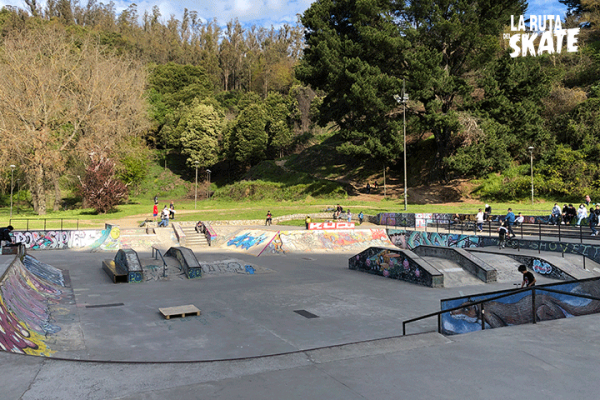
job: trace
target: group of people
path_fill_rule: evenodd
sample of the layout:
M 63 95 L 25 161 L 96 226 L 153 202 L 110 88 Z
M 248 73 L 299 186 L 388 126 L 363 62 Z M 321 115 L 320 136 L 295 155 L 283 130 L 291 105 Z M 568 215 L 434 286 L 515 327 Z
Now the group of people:
M 175 219 L 175 210 L 173 201 L 171 201 L 169 206 L 165 205 L 163 209 L 160 213 L 160 217 L 161 219 L 159 223 L 158 222 L 158 227 L 167 227 L 169 223 L 169 219 Z M 153 216 L 155 221 L 159 214 L 158 207 L 158 194 L 154 198 Z

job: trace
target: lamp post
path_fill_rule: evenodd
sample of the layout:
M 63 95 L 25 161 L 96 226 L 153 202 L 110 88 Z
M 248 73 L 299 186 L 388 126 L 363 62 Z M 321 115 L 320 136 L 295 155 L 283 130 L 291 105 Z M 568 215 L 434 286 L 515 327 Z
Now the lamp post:
M 14 179 L 14 170 L 16 166 L 14 165 L 10 165 L 11 171 L 11 195 L 10 204 L 11 202 L 10 209 L 10 218 L 12 218 L 13 203 L 13 199 Z
M 207 199 L 210 199 L 210 182 L 211 170 L 207 169 L 206 171 L 208 184 L 207 189 Z
M 533 170 L 533 153 L 534 147 L 532 146 L 531 145 L 528 149 L 530 153 L 530 157 L 531 175 L 531 203 L 533 207 L 534 201 L 534 189 Z
M 194 162 L 196 171 L 195 184 L 195 210 L 197 207 L 197 197 L 198 179 L 198 166 L 199 162 L 197 161 Z
M 403 128 L 404 132 L 403 137 L 403 153 L 404 175 L 404 210 L 407 210 L 407 167 L 406 152 L 407 154 L 406 147 L 406 120 L 405 115 L 406 109 L 406 105 L 409 99 L 408 95 L 405 91 L 405 83 L 403 80 L 403 85 L 402 96 L 394 95 L 394 99 L 400 104 L 401 102 L 403 105 Z

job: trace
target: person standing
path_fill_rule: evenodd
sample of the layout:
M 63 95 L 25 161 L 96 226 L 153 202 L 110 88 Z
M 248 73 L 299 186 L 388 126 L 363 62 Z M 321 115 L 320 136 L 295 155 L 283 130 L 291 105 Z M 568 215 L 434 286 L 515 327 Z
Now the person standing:
M 529 271 L 527 269 L 525 265 L 520 265 L 517 270 L 523 274 L 523 279 L 521 284 L 521 288 L 535 286 L 536 280 L 533 274 Z
M 347 221 L 350 223 L 352 219 L 352 214 L 350 210 L 348 210 L 347 213 Z
M 595 209 L 591 210 L 589 220 L 590 228 L 592 232 L 591 236 L 595 236 L 597 235 L 597 231 L 596 227 L 598 226 L 598 222 L 600 221 L 600 205 L 596 203 Z
M 366 193 L 369 194 L 370 194 L 370 188 L 371 190 L 370 184 L 371 183 L 367 182 L 366 189 Z
M 174 219 L 175 217 L 175 213 L 174 204 L 172 200 L 171 200 L 169 208 L 169 215 L 170 219 Z
M 309 226 L 311 222 L 311 217 L 307 215 L 305 219 L 305 225 L 307 231 L 309 228 Z
M 483 230 L 484 217 L 484 213 L 480 207 L 476 216 L 476 220 L 477 228 L 478 232 L 482 232 Z
M 266 216 L 266 220 L 265 225 L 269 225 L 270 226 L 272 222 L 272 215 L 270 211 L 268 211 Z
M 359 224 L 360 225 L 362 225 L 364 217 L 364 215 L 362 211 L 358 214 Z
M 153 216 L 154 222 L 155 222 L 158 215 L 158 208 L 157 204 L 154 204 L 153 209 Z
M 158 205 L 158 195 L 157 193 L 154 197 L 154 204 Z
M 513 231 L 513 227 L 515 220 L 515 216 L 512 210 L 512 208 L 508 208 L 508 212 L 505 218 L 505 219 L 507 223 L 507 228 L 509 233 L 513 238 L 516 236 Z
M 576 226 L 580 226 L 582 220 L 586 218 L 587 216 L 587 210 L 584 204 L 580 204 L 580 205 L 577 212 L 577 221 Z

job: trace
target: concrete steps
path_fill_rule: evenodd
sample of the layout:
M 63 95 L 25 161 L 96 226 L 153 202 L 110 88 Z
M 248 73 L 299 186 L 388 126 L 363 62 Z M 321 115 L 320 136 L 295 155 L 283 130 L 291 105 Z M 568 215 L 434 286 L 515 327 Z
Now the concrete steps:
M 208 247 L 209 244 L 204 234 L 201 234 L 196 231 L 194 226 L 180 226 L 185 235 L 185 246 L 188 247 L 196 247 L 194 246 Z

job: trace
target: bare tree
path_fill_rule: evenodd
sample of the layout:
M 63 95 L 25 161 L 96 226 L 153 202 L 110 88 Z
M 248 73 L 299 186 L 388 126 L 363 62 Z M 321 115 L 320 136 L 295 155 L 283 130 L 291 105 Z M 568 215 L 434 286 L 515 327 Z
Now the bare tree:
M 52 27 L 12 35 L 4 39 L 4 50 L 0 55 L 0 133 L 6 141 L 0 152 L 0 162 L 18 164 L 30 188 L 35 211 L 41 215 L 46 213 L 46 189 L 52 186 L 57 191 L 58 179 L 66 170 L 66 161 L 69 157 L 83 161 L 90 152 L 106 156 L 124 140 L 145 130 L 147 122 L 143 97 L 143 90 L 146 79 L 145 70 L 136 62 L 108 54 L 92 39 L 74 40 L 63 31 Z M 57 209 L 59 198 L 53 207 Z

